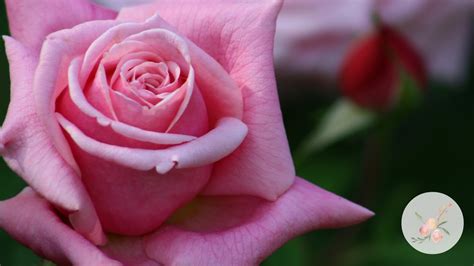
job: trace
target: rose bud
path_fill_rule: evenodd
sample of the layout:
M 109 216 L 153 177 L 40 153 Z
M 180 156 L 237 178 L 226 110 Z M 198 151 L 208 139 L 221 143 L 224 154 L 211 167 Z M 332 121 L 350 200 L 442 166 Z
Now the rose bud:
M 434 230 L 431 234 L 431 240 L 433 243 L 437 243 L 441 241 L 443 238 L 444 237 L 442 231 L 439 229 Z
M 282 121 L 273 68 L 272 51 L 276 17 L 281 6 L 281 1 L 216 1 L 160 0 L 148 5 L 125 8 L 116 13 L 85 0 L 6 0 L 12 37 L 5 37 L 6 50 L 10 65 L 11 99 L 6 119 L 0 131 L 0 152 L 10 167 L 30 185 L 15 198 L 0 203 L 0 227 L 41 256 L 62 265 L 256 265 L 291 238 L 313 229 L 346 226 L 365 220 L 372 215 L 370 211 L 323 190 L 296 176 Z
M 426 73 L 423 61 L 414 47 L 409 43 L 407 39 L 395 30 L 386 25 L 380 24 L 373 33 L 357 42 L 347 56 L 341 70 L 340 77 L 340 85 L 345 96 L 360 106 L 379 111 L 386 111 L 391 109 L 406 99 L 401 99 L 405 93 L 402 90 L 407 88 L 406 80 L 413 80 L 417 88 L 408 88 L 411 89 L 423 89 L 426 84 Z M 417 91 L 407 92 L 415 95 Z

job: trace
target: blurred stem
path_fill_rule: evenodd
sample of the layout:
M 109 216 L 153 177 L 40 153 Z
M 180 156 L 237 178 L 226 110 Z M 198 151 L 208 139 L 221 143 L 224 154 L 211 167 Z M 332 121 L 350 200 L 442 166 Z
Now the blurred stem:
M 354 198 L 357 203 L 372 210 L 376 207 L 375 204 L 376 194 L 381 183 L 383 183 L 383 164 L 385 151 L 390 140 L 394 129 L 397 124 L 398 120 L 388 116 L 387 119 L 381 119 L 381 122 L 376 126 L 371 134 L 367 138 L 365 146 L 362 153 L 361 168 L 362 177 L 356 189 L 358 193 Z M 327 265 L 341 265 L 340 262 L 344 260 L 345 254 L 341 254 L 341 251 L 345 252 L 353 245 L 362 228 L 360 225 L 350 229 L 341 231 L 334 239 L 328 249 L 329 259 Z
M 377 132 L 368 138 L 364 151 L 362 163 L 362 171 L 363 175 L 361 184 L 360 185 L 360 203 L 366 206 L 370 205 L 376 191 L 377 184 L 381 181 L 381 165 L 383 153 L 382 152 L 384 140 L 383 139 L 383 135 Z

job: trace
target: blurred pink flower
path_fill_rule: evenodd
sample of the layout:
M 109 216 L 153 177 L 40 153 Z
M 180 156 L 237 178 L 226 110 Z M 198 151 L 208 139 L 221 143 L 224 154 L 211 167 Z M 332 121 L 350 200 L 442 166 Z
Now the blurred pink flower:
M 422 237 L 424 237 L 428 236 L 437 228 L 437 224 L 436 219 L 432 218 L 430 218 L 420 227 L 419 231 Z
M 360 40 L 351 50 L 347 56 L 341 69 L 340 82 L 341 89 L 346 97 L 361 106 L 378 111 L 386 111 L 397 106 L 401 100 L 403 79 L 407 77 L 411 79 L 415 82 L 417 90 L 424 90 L 426 83 L 426 73 L 423 61 L 417 52 L 407 40 L 395 30 L 388 26 L 380 23 L 374 33 Z
M 449 82 L 456 82 L 464 79 L 469 45 L 470 21 L 474 5 L 474 1 L 467 0 L 310 0 L 287 0 L 277 22 L 276 46 L 275 51 L 276 63 L 282 75 L 287 74 L 291 75 L 300 74 L 325 77 L 334 80 L 349 49 L 357 39 L 365 36 L 373 30 L 372 20 L 374 12 L 379 14 L 383 22 L 401 32 L 418 50 L 426 61 L 429 74 L 433 78 Z
M 420 227 L 419 231 L 421 236 L 424 237 L 428 236 L 429 235 L 431 231 L 426 224 L 424 224 Z
M 443 238 L 444 237 L 442 231 L 439 229 L 434 230 L 431 234 L 431 241 L 434 243 L 439 243 Z

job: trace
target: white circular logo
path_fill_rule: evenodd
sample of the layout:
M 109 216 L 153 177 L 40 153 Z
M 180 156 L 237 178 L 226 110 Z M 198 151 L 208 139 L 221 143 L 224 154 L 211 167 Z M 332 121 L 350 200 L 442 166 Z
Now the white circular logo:
M 443 253 L 454 247 L 462 235 L 464 223 L 462 212 L 459 206 L 453 199 L 446 195 L 438 192 L 429 192 L 418 195 L 410 201 L 403 212 L 401 224 L 404 237 L 411 246 L 420 252 L 427 254 L 438 254 Z

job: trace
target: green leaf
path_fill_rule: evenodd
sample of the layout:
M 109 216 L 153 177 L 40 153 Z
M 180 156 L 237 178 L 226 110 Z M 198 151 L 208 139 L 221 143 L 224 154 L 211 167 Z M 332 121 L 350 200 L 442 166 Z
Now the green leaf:
M 446 224 L 447 222 L 448 221 L 444 221 L 440 223 L 439 222 L 438 227 L 440 227 L 442 225 Z
M 437 227 L 442 230 L 448 235 L 450 235 L 449 231 L 443 227 Z
M 332 105 L 323 118 L 321 123 L 318 127 L 303 143 L 300 153 L 304 155 L 313 152 L 319 151 L 334 143 L 343 139 L 355 133 L 365 129 L 372 125 L 376 117 L 374 113 L 357 106 L 348 100 L 342 99 Z
M 419 213 L 415 212 L 415 214 L 420 221 L 423 222 L 423 218 L 422 217 Z

